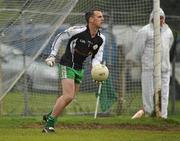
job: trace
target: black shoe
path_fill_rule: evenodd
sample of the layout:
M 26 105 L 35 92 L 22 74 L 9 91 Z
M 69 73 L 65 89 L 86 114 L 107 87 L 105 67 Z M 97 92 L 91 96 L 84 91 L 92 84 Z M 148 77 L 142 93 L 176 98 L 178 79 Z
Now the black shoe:
M 43 115 L 43 119 L 46 123 L 48 119 L 48 117 L 47 113 L 46 115 Z
M 54 127 L 44 127 L 42 131 L 44 133 L 48 133 L 55 132 L 55 131 Z

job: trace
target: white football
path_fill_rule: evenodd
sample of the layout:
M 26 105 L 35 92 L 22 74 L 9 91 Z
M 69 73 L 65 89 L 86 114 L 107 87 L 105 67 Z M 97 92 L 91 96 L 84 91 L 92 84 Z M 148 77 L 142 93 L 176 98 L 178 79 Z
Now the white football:
M 103 64 L 99 64 L 95 66 L 94 66 L 91 71 L 92 78 L 96 81 L 104 81 L 108 78 L 109 74 L 109 71 L 107 67 L 105 67 L 107 66 Z

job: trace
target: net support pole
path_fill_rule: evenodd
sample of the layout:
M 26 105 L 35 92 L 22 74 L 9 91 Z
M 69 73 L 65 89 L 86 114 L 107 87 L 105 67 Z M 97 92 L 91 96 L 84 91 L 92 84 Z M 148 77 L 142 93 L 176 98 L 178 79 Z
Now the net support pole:
M 95 108 L 94 119 L 98 118 L 97 117 L 98 109 L 99 105 L 100 93 L 101 95 L 102 82 L 99 82 L 98 94 L 97 95 L 96 106 Z
M 98 92 L 97 97 L 95 110 L 94 117 L 95 120 L 97 117 L 98 110 L 100 97 L 102 86 L 103 81 L 101 82 L 99 82 Z M 101 64 L 106 65 L 106 61 L 105 60 L 101 62 L 103 63 Z
M 155 22 L 153 22 L 154 28 L 154 99 L 155 99 L 154 103 L 155 107 L 155 111 L 156 117 L 161 117 L 161 46 L 160 29 L 160 17 L 159 12 L 160 4 L 160 0 L 154 0 L 153 3 L 154 1 L 153 12 L 153 18 Z

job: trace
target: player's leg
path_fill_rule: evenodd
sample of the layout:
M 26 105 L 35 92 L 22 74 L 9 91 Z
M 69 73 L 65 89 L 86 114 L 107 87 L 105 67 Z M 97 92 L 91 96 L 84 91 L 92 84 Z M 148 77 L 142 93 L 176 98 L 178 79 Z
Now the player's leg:
M 74 99 L 75 95 L 75 83 L 74 79 L 75 75 L 72 69 L 64 66 L 61 66 L 61 76 L 62 82 L 61 80 L 62 86 L 62 95 L 58 98 L 57 99 L 53 108 L 51 115 L 50 114 L 47 118 L 47 120 L 44 130 L 43 128 L 43 132 L 54 132 L 54 125 L 57 118 L 63 111 L 66 106 Z
M 78 93 L 80 88 L 80 84 L 82 83 L 82 80 L 84 76 L 84 70 L 79 70 L 75 71 L 75 80 L 74 78 L 75 82 L 75 93 L 77 94 Z
M 51 115 L 57 118 L 62 112 L 65 107 L 74 99 L 75 95 L 75 87 L 74 80 L 72 79 L 63 79 L 62 82 L 62 94 L 63 92 L 62 96 L 61 96 L 57 99 L 55 104 Z
M 79 92 L 80 84 L 82 80 L 83 76 L 83 72 L 79 71 L 73 70 L 73 76 L 72 73 L 70 74 L 71 71 L 69 71 L 69 76 L 68 78 L 72 77 L 73 78 L 75 79 L 68 79 L 67 78 L 62 80 L 62 91 L 63 95 L 59 97 L 56 101 L 56 103 L 54 107 L 51 115 L 57 118 L 63 111 L 64 108 L 74 99 L 76 94 Z M 75 77 L 74 75 L 75 73 Z
M 78 93 L 80 88 L 80 84 L 77 84 L 76 82 L 75 87 L 75 93 L 77 94 Z
M 52 111 L 47 114 L 43 116 L 43 119 L 46 123 L 48 119 L 48 118 L 52 113 Z M 80 86 L 79 84 L 75 84 L 75 95 L 79 92 Z
M 75 84 L 73 79 L 63 79 L 62 82 L 62 92 L 63 94 L 58 98 L 57 99 L 53 108 L 52 112 L 50 116 L 48 116 L 47 122 L 44 129 L 43 128 L 43 132 L 54 132 L 54 125 L 58 116 L 62 113 L 65 107 L 74 99 L 75 95 Z
M 169 94 L 169 88 L 170 76 L 170 72 L 163 73 L 162 71 L 161 77 L 162 75 L 161 80 L 161 87 L 162 85 L 161 90 L 161 117 L 166 119 L 168 114 L 168 108 Z
M 83 71 L 77 71 L 71 68 L 67 68 L 68 70 L 68 75 L 65 77 L 69 77 L 67 78 L 62 79 L 62 94 L 63 92 L 62 96 L 61 96 L 57 99 L 52 112 L 51 115 L 52 117 L 56 118 L 62 113 L 64 109 L 75 97 L 76 93 L 80 92 L 79 91 L 80 84 L 82 80 L 83 76 Z

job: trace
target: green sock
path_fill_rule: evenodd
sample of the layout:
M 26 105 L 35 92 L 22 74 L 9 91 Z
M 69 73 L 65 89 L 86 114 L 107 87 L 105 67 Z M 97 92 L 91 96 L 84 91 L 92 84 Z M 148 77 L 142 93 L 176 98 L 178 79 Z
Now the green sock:
M 47 114 L 47 118 L 48 117 L 52 114 L 52 110 Z
M 48 119 L 47 122 L 46 127 L 54 127 L 55 121 L 56 123 L 56 118 L 50 115 L 49 117 L 48 115 Z

